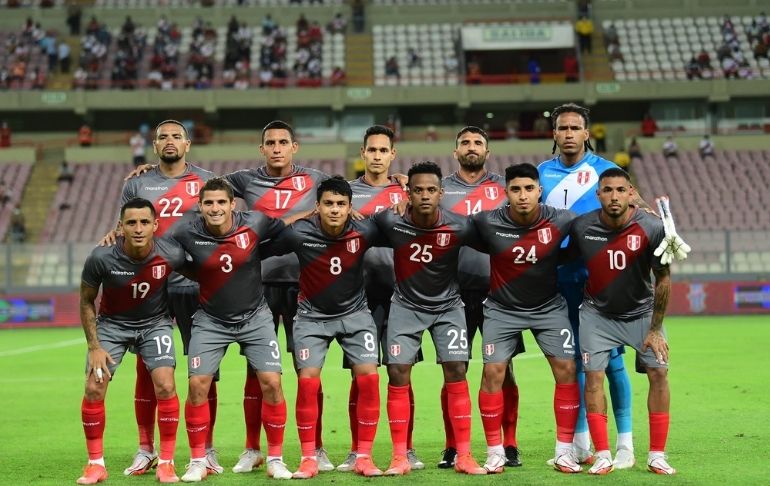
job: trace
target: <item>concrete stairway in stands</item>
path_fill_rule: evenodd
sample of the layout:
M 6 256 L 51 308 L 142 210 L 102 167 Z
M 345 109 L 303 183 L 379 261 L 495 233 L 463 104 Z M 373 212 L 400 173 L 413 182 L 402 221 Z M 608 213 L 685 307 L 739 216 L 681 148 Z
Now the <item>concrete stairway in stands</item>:
M 348 86 L 371 86 L 374 84 L 373 73 L 373 48 L 372 37 L 371 33 L 354 34 L 346 35 L 346 66 L 347 82 Z

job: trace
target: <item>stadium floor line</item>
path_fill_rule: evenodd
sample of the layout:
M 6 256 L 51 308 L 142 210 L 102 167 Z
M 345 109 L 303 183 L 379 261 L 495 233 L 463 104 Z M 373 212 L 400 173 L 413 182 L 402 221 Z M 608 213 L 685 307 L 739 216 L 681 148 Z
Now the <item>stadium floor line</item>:
M 80 338 L 33 346 L 6 351 L 0 351 L 0 357 L 4 357 L 13 356 L 35 352 L 71 346 L 84 343 L 84 338 L 80 336 Z

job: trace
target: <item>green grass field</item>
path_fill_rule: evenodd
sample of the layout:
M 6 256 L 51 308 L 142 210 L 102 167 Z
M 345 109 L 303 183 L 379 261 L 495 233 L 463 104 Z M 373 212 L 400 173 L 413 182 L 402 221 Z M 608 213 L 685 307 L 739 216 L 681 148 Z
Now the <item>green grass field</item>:
M 413 378 L 416 399 L 415 446 L 427 467 L 404 478 L 363 479 L 347 473 L 324 473 L 312 482 L 348 484 L 370 482 L 435 484 L 443 480 L 462 485 L 473 483 L 566 484 L 610 481 L 625 484 L 770 484 L 770 426 L 767 419 L 770 408 L 770 360 L 761 344 L 770 342 L 770 317 L 718 317 L 710 318 L 670 318 L 666 322 L 671 348 L 672 421 L 668 444 L 670 462 L 680 471 L 676 477 L 658 477 L 644 470 L 648 440 L 646 412 L 646 377 L 633 375 L 635 447 L 638 464 L 633 470 L 617 471 L 603 479 L 584 474 L 568 476 L 552 471 L 544 463 L 553 454 L 554 434 L 552 376 L 534 341 L 528 336 L 528 352 L 514 361 L 521 397 L 518 438 L 525 465 L 498 476 L 466 477 L 434 467 L 444 443 L 438 396 L 441 382 L 439 366 L 435 365 L 432 344 L 425 345 L 426 362 L 414 367 Z M 2 467 L 1 484 L 73 484 L 87 458 L 79 412 L 82 393 L 85 346 L 80 328 L 0 331 L 1 403 Z M 244 362 L 233 346 L 222 364 L 216 442 L 226 474 L 207 478 L 208 484 L 249 484 L 266 479 L 264 469 L 242 476 L 229 472 L 243 446 L 242 392 Z M 155 484 L 154 475 L 124 478 L 121 471 L 128 465 L 137 446 L 132 397 L 134 377 L 132 356 L 118 372 L 108 392 L 105 456 L 111 476 L 106 484 Z M 340 347 L 333 345 L 323 380 L 325 394 L 324 429 L 325 446 L 334 462 L 341 462 L 349 448 L 347 409 L 349 374 L 340 368 Z M 299 449 L 293 413 L 297 379 L 291 370 L 283 376 L 289 412 L 284 457 L 292 470 L 298 465 Z M 474 409 L 473 451 L 480 463 L 484 461 L 486 448 L 476 403 L 481 364 L 479 359 L 471 363 L 469 378 Z M 375 461 L 383 468 L 388 465 L 390 449 L 383 392 L 383 405 L 375 450 Z M 189 454 L 184 426 L 180 423 L 176 461 L 180 477 Z M 181 398 L 186 396 L 185 364 L 176 373 Z M 384 372 L 381 376 L 381 391 L 386 389 Z M 633 352 L 628 352 L 629 364 L 633 367 Z M 292 370 L 285 356 L 285 369 Z

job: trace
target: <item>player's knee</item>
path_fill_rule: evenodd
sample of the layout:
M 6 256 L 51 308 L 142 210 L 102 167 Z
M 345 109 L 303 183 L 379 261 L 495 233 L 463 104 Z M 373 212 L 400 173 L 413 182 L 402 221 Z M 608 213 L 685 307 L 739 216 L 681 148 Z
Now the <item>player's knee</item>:
M 506 374 L 506 365 L 501 363 L 488 363 L 484 365 L 481 384 L 482 390 L 486 393 L 493 393 L 501 390 Z
M 188 398 L 191 403 L 196 406 L 205 402 L 208 398 L 208 393 L 213 377 L 212 375 L 196 375 L 189 378 L 189 391 Z
M 668 371 L 666 368 L 659 368 L 647 367 L 647 373 L 651 389 L 652 388 L 663 388 L 668 387 L 668 377 L 667 379 Z
M 569 384 L 577 382 L 576 369 L 576 365 L 574 359 L 554 359 L 556 358 L 550 360 L 552 369 L 556 383 L 561 384 Z
M 176 393 L 175 383 L 174 382 L 173 375 L 172 375 L 156 381 L 154 386 L 156 398 L 161 399 L 168 399 L 173 397 Z
M 409 384 L 410 380 L 410 372 L 411 366 L 407 365 L 400 365 L 394 364 L 387 367 L 389 379 L 389 384 L 395 386 L 404 386 Z
M 100 384 L 91 379 L 89 379 L 86 385 L 84 396 L 89 401 L 97 401 L 104 400 L 106 393 L 106 381 Z
M 265 372 L 267 373 L 259 373 L 259 378 L 264 400 L 272 404 L 278 404 L 284 400 L 281 383 L 281 378 L 279 373 Z
M 355 376 L 361 376 L 373 374 L 377 374 L 377 368 L 376 364 L 370 363 L 362 364 L 355 365 L 351 368 Z M 319 373 L 320 376 L 320 370 Z
M 445 382 L 454 382 L 465 381 L 466 376 L 467 363 L 460 361 L 455 362 L 447 362 L 442 364 L 444 374 L 444 378 Z
M 586 394 L 593 393 L 603 393 L 604 387 L 604 372 L 588 371 L 586 373 L 585 392 Z
M 623 356 L 622 354 L 618 354 L 611 357 L 609 360 L 606 370 L 608 374 L 622 373 L 625 372 L 625 366 Z

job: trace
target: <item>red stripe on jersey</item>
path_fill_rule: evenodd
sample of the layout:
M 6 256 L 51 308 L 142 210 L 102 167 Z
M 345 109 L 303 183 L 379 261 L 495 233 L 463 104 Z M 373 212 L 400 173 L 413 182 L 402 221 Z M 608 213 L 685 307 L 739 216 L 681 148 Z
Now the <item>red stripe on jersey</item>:
M 156 255 L 142 267 L 140 272 L 131 279 L 126 285 L 119 287 L 108 287 L 103 285 L 102 294 L 99 310 L 99 314 L 108 316 L 123 314 L 141 305 L 143 300 L 155 295 L 156 292 L 163 290 L 166 281 L 173 270 L 170 264 L 161 255 Z
M 309 264 L 302 267 L 299 281 L 300 293 L 298 298 L 300 302 L 311 299 L 325 291 L 338 279 L 345 278 L 344 273 L 349 272 L 363 257 L 369 245 L 362 235 L 358 231 L 350 230 L 345 235 L 328 247 L 326 251 Z
M 363 206 L 359 210 L 360 213 L 365 216 L 369 216 L 394 205 L 407 198 L 406 192 L 397 184 L 392 184 L 387 186 L 383 187 L 382 191 L 375 195 Z
M 557 227 L 548 221 L 543 220 L 523 234 L 523 238 L 518 239 L 504 251 L 491 256 L 490 294 L 496 291 L 502 287 L 518 278 L 541 259 L 551 256 L 559 249 L 562 236 Z M 534 257 L 538 260 L 533 263 Z M 536 285 L 537 281 L 532 283 Z
M 397 282 L 403 282 L 422 270 L 427 265 L 440 259 L 449 251 L 460 244 L 457 232 L 448 226 L 444 225 L 427 233 L 419 235 L 409 242 L 399 247 L 394 249 L 394 264 Z M 448 234 L 448 241 L 444 242 L 441 238 L 447 238 Z
M 649 244 L 647 235 L 638 223 L 633 223 L 611 240 L 586 263 L 589 275 L 586 290 L 588 294 L 594 296 L 598 295 L 608 288 L 620 274 L 632 265 L 636 259 L 645 252 Z
M 199 192 L 205 182 L 199 175 L 192 173 L 188 173 L 181 178 L 165 193 L 161 195 L 153 202 L 156 212 L 159 224 L 155 236 L 160 237 L 174 225 L 186 212 L 195 210 L 199 200 Z
M 307 194 L 315 189 L 315 186 L 311 175 L 306 173 L 288 176 L 282 180 L 272 188 L 268 189 L 265 194 L 254 203 L 251 209 L 260 211 L 270 217 L 277 218 L 292 214 L 294 208 Z
M 473 191 L 451 208 L 451 212 L 467 216 L 483 211 L 492 210 L 500 206 L 506 198 L 505 192 L 505 188 L 499 184 L 491 180 L 486 180 L 475 188 Z
M 253 252 L 259 241 L 259 237 L 249 226 L 241 226 L 225 240 L 217 242 L 217 246 L 212 253 L 196 271 L 199 275 L 200 293 L 200 302 L 204 304 L 209 302 L 243 266 L 251 264 L 249 261 Z

